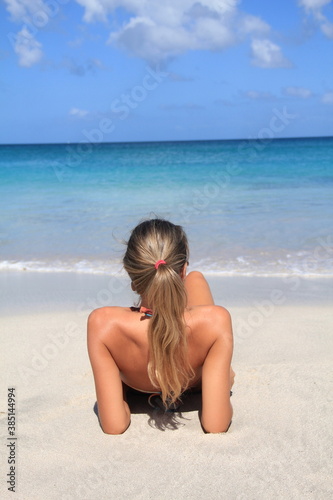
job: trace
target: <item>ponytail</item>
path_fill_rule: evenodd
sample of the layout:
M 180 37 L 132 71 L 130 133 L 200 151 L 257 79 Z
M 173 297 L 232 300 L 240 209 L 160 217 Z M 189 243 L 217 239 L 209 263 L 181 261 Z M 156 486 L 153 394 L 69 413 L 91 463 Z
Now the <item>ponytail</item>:
M 129 275 L 138 294 L 143 297 L 154 313 L 149 321 L 148 336 L 149 356 L 148 375 L 153 385 L 161 389 L 163 404 L 167 407 L 174 403 L 188 386 L 193 374 L 188 357 L 187 339 L 184 320 L 184 312 L 187 301 L 186 291 L 181 275 L 188 260 L 188 247 L 186 235 L 181 227 L 160 219 L 153 219 L 139 224 L 132 232 L 123 261 L 125 268 Z
M 192 372 L 188 359 L 186 332 L 183 318 L 187 300 L 184 284 L 179 274 L 164 264 L 158 270 L 149 290 L 148 297 L 148 304 L 152 304 L 153 314 L 148 329 L 149 355 L 148 374 L 152 383 L 161 389 L 163 403 L 167 406 L 175 402 L 188 385 Z

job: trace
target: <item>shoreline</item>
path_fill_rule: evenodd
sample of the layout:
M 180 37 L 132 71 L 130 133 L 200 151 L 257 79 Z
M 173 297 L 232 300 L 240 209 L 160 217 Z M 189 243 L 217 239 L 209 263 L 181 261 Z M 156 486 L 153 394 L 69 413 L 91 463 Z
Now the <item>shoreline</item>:
M 131 291 L 129 278 L 123 274 L 110 275 L 84 274 L 72 272 L 55 273 L 30 271 L 1 271 L 0 276 L 0 288 L 6 291 L 0 305 L 0 313 L 4 315 L 11 314 L 19 314 L 32 311 L 37 312 L 68 311 L 77 309 L 89 311 L 98 307 L 111 305 L 124 306 L 130 306 L 137 301 L 137 295 Z M 203 273 L 210 285 L 216 304 L 226 307 L 240 306 L 249 307 L 257 301 L 269 301 L 278 306 L 284 305 L 321 304 L 328 305 L 333 303 L 333 277 L 311 277 L 303 278 L 291 275 L 287 277 L 219 276 Z

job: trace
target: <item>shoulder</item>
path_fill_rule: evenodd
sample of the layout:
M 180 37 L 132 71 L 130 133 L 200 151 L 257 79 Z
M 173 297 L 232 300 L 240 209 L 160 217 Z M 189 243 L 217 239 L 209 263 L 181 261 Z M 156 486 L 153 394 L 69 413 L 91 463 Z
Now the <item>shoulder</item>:
M 223 340 L 226 342 L 232 341 L 232 325 L 231 316 L 228 310 L 221 306 L 215 305 L 208 305 L 206 306 L 194 306 L 189 310 L 189 314 L 194 330 L 197 331 L 199 336 L 206 338 L 211 346 L 217 339 Z
M 88 335 L 101 338 L 106 334 L 109 334 L 110 330 L 113 330 L 120 323 L 125 314 L 126 316 L 127 308 L 112 306 L 114 307 L 102 307 L 94 310 L 89 314 L 87 323 L 88 331 Z
M 114 319 L 123 314 L 123 310 L 127 309 L 126 308 L 120 307 L 110 306 L 112 307 L 104 307 L 98 308 L 94 310 L 89 314 L 88 319 L 88 323 L 91 324 L 98 324 L 105 321 L 106 320 L 110 320 Z
M 231 317 L 229 311 L 225 308 L 221 306 L 217 305 L 202 305 L 198 306 L 194 306 L 189 309 L 190 316 L 201 322 L 201 321 L 211 325 L 212 324 L 216 324 L 220 326 L 231 321 Z
M 216 340 L 223 340 L 225 341 L 232 340 L 232 323 L 231 316 L 228 310 L 221 306 L 213 306 L 211 314 L 211 319 L 214 326 L 214 332 L 216 336 Z

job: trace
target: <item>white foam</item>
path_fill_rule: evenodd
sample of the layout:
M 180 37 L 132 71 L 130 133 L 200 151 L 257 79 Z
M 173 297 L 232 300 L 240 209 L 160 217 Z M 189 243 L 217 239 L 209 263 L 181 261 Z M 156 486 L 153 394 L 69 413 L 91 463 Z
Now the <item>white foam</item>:
M 0 271 L 22 271 L 47 272 L 53 273 L 72 272 L 86 274 L 114 274 L 112 273 L 123 274 L 121 263 L 114 263 L 99 261 L 79 260 L 81 261 L 67 262 L 58 260 L 56 261 L 39 261 L 35 260 L 27 261 L 11 261 L 8 260 L 4 261 L 0 261 Z
M 301 259 L 299 260 L 291 259 L 289 255 L 287 259 L 268 260 L 259 262 L 253 258 L 241 256 L 228 260 L 224 260 L 213 261 L 208 258 L 195 261 L 191 261 L 188 271 L 195 270 L 199 270 L 208 275 L 221 276 L 277 277 L 283 277 L 293 275 L 301 277 L 333 277 L 333 261 L 322 263 L 315 262 L 311 269 L 307 264 L 310 261 Z M 89 259 L 65 261 L 59 259 L 50 261 L 34 260 L 21 261 L 7 260 L 0 261 L 0 271 L 18 271 L 52 273 L 72 272 L 81 274 L 106 275 L 116 274 L 120 276 L 126 276 L 121 261 L 87 260 Z

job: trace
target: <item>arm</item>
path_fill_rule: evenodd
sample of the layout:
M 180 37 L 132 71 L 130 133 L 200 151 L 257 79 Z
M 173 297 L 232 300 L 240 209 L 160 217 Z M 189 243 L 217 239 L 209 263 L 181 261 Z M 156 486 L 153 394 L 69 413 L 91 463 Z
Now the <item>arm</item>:
M 231 421 L 233 412 L 230 400 L 230 391 L 232 383 L 231 377 L 232 373 L 231 366 L 231 361 L 233 349 L 233 339 L 231 321 L 229 313 L 221 307 L 217 307 L 213 320 L 214 324 L 209 327 L 216 329 L 216 337 L 208 353 L 203 365 L 202 376 L 202 404 L 201 423 L 204 430 L 209 433 L 219 433 L 228 431 Z
M 94 376 L 99 418 L 103 431 L 109 434 L 120 434 L 124 432 L 130 424 L 130 411 L 124 397 L 122 382 L 120 377 L 119 370 L 109 350 L 103 341 L 103 331 L 106 321 L 101 321 L 103 313 L 102 310 L 95 310 L 90 315 L 88 319 L 88 352 Z

